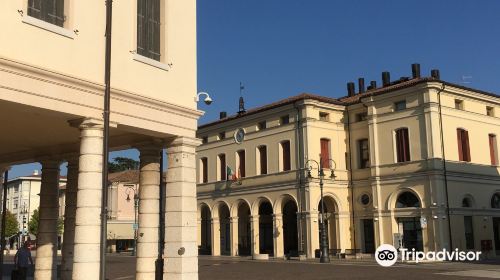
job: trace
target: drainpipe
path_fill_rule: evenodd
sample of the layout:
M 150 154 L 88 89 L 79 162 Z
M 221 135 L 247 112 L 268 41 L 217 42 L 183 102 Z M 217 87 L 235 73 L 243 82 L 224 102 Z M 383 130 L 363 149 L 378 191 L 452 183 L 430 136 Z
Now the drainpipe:
M 352 174 L 352 161 L 351 140 L 351 134 L 350 119 L 349 108 L 347 104 L 346 106 L 347 123 L 348 135 L 348 148 L 349 166 L 348 173 L 349 171 L 349 175 L 348 182 L 349 180 L 350 189 L 349 187 L 350 192 L 352 211 L 352 219 L 353 239 L 353 249 L 356 249 L 356 230 L 355 219 L 355 215 L 354 196 L 353 183 Z
M 302 132 L 301 131 L 301 126 L 302 114 L 300 109 L 296 103 L 294 103 L 294 107 L 296 110 L 295 142 L 296 152 L 296 166 L 297 174 L 296 172 L 297 192 L 297 196 L 298 210 L 300 214 L 300 217 L 298 225 L 298 232 L 300 232 L 299 249 L 299 255 L 304 253 L 304 234 L 302 225 L 303 217 L 302 193 L 302 189 L 303 175 L 302 168 L 304 164 L 304 151 L 303 149 L 304 145 L 303 141 L 304 141 Z
M 443 165 L 444 181 L 445 185 L 446 207 L 448 223 L 449 237 L 450 247 L 450 251 L 453 250 L 453 245 L 452 240 L 450 212 L 449 201 L 448 187 L 447 170 L 446 158 L 445 154 L 444 143 L 443 129 L 442 114 L 441 93 L 443 92 L 445 88 L 445 84 L 443 83 L 441 88 L 438 92 L 439 115 L 440 129 L 441 150 L 442 154 Z

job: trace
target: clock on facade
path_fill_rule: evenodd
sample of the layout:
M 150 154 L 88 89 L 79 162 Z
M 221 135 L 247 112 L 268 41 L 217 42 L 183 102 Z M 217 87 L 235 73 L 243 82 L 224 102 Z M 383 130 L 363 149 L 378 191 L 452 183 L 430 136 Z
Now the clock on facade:
M 243 128 L 239 128 L 235 133 L 234 135 L 234 139 L 237 144 L 241 144 L 244 140 L 245 136 L 245 132 Z

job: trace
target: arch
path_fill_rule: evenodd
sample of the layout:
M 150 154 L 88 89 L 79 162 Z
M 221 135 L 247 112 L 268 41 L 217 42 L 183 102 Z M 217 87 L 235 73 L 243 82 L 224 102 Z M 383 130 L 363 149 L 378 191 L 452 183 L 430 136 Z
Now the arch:
M 283 251 L 285 255 L 298 255 L 298 239 L 297 216 L 298 206 L 296 202 L 292 199 L 288 199 L 283 205 L 282 214 L 283 212 L 283 239 L 284 251 Z
M 239 200 L 238 203 L 235 203 L 236 207 L 236 214 L 238 218 L 238 255 L 242 256 L 251 254 L 251 230 L 250 217 L 251 213 L 250 209 L 250 205 L 247 201 L 243 200 Z
M 219 218 L 219 210 L 220 208 L 225 206 L 226 207 L 230 210 L 229 205 L 226 201 L 222 200 L 218 201 L 216 201 L 213 206 L 211 210 L 212 210 L 212 218 Z
M 466 194 L 462 199 L 461 203 L 461 207 L 466 208 L 471 208 L 475 207 L 475 201 L 472 195 L 468 194 Z
M 259 221 L 259 250 L 260 254 L 265 254 L 274 255 L 274 235 L 273 237 L 274 232 L 273 227 L 274 227 L 273 222 L 273 209 L 271 201 L 266 201 L 262 200 L 258 207 Z
M 497 192 L 493 194 L 491 198 L 491 208 L 498 209 L 500 209 L 500 193 L 498 192 Z
M 340 212 L 343 207 L 343 206 L 340 199 L 339 198 L 336 194 L 328 192 L 329 193 L 324 193 L 323 197 L 331 199 L 334 203 L 334 212 Z M 319 206 L 321 202 L 321 197 L 318 196 L 317 200 L 315 205 L 318 205 Z M 317 210 L 320 211 L 320 209 L 318 206 Z
M 209 206 L 205 203 L 200 203 L 198 209 L 199 207 L 200 221 L 200 244 L 199 253 L 201 254 L 205 254 L 209 255 L 211 252 L 211 239 L 212 241 L 211 234 L 211 211 Z
M 415 190 L 407 187 L 403 187 L 405 188 L 401 188 L 394 192 L 390 195 L 386 202 L 386 206 L 388 210 L 391 210 L 397 207 L 396 206 L 397 199 L 401 194 L 405 192 L 409 192 L 416 196 L 420 202 L 420 208 L 424 208 L 423 203 L 423 201 L 420 194 Z
M 339 249 L 340 243 L 340 237 L 338 216 L 339 208 L 336 200 L 333 194 L 324 195 L 323 199 L 324 199 L 325 226 L 326 234 L 327 238 L 328 248 L 333 249 Z M 322 199 L 318 203 L 318 212 L 321 213 L 321 209 Z M 318 234 L 320 243 L 321 241 L 321 235 L 320 228 L 318 228 Z
M 269 197 L 265 196 L 260 196 L 252 203 L 251 208 L 251 215 L 258 215 L 259 211 L 259 209 L 260 205 L 264 202 L 269 202 L 272 206 L 272 201 Z
M 396 201 L 395 208 L 421 208 L 421 202 L 419 198 L 415 193 L 409 191 L 405 191 L 400 193 L 397 197 Z
M 247 199 L 243 198 L 240 198 L 234 202 L 231 206 L 230 211 L 231 217 L 237 217 L 238 215 L 238 210 L 241 205 L 241 204 L 245 203 L 244 204 L 248 205 L 249 209 L 251 209 L 251 204 Z
M 285 204 L 289 201 L 293 201 L 298 207 L 298 202 L 294 195 L 288 194 L 283 194 L 275 200 L 273 208 L 273 212 L 276 214 L 284 213 L 283 212 L 283 208 Z
M 230 213 L 229 206 L 225 203 L 221 203 L 217 209 L 219 221 L 220 229 L 220 251 L 221 255 L 230 255 L 231 253 L 230 227 Z M 212 212 L 215 212 L 215 208 L 214 211 Z

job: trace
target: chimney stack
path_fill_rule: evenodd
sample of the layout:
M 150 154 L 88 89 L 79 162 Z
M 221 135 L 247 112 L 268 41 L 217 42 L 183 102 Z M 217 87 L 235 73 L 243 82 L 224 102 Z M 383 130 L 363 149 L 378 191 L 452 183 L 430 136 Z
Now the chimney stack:
M 227 113 L 228 112 L 222 111 L 220 113 L 220 119 L 223 119 L 227 117 Z
M 437 69 L 432 69 L 431 72 L 431 77 L 436 79 L 440 80 L 440 71 Z
M 421 77 L 420 70 L 420 64 L 416 63 L 415 63 L 411 65 L 412 67 L 412 78 L 414 79 L 419 78 Z
M 386 72 L 382 72 L 382 81 L 383 87 L 385 87 L 389 85 L 390 83 L 390 72 L 384 71 Z
M 370 81 L 370 85 L 368 86 L 368 90 L 371 90 L 376 88 L 377 86 L 376 81 Z
M 358 86 L 359 92 L 360 94 L 365 92 L 365 82 L 364 78 L 359 78 L 358 81 Z
M 348 82 L 347 85 L 348 96 L 354 96 L 355 94 L 355 84 L 352 82 Z

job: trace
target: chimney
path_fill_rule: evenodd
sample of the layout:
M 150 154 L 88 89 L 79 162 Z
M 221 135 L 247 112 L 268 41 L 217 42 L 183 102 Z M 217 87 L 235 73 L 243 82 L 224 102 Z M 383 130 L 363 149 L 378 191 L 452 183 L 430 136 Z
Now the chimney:
M 220 113 L 220 119 L 223 119 L 227 117 L 227 112 L 223 111 L 221 112 Z
M 415 63 L 411 65 L 412 69 L 412 78 L 414 79 L 419 78 L 421 77 L 420 70 L 420 64 L 416 63 Z
M 31 174 L 35 176 L 39 175 L 39 171 L 37 170 L 33 170 L 33 174 Z
M 359 78 L 358 81 L 358 86 L 359 92 L 360 94 L 365 92 L 365 83 L 364 78 Z
M 368 90 L 375 89 L 377 87 L 376 82 L 377 81 L 370 81 L 370 85 L 368 86 Z
M 347 85 L 348 96 L 354 96 L 355 92 L 355 84 L 352 82 L 348 82 Z
M 440 80 L 440 71 L 437 69 L 432 69 L 431 72 L 431 77 L 436 79 Z
M 382 81 L 383 87 L 385 87 L 389 85 L 390 83 L 390 72 L 384 71 L 386 72 L 382 72 Z

